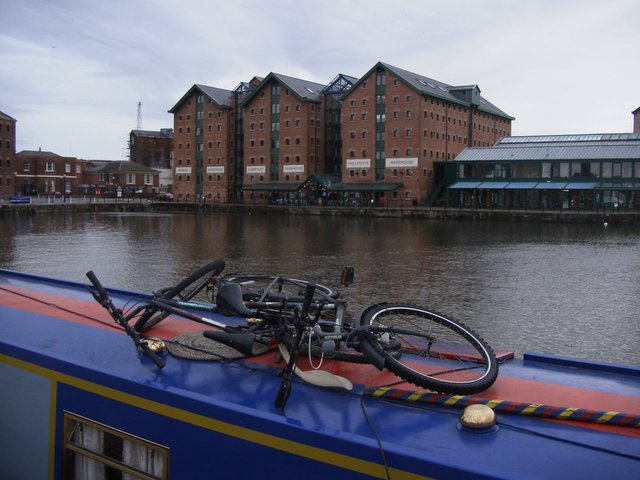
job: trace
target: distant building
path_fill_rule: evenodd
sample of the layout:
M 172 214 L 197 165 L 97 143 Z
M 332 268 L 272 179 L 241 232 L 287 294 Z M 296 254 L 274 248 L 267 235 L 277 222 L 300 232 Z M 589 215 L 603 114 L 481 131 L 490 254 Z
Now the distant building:
M 159 187 L 161 191 L 171 191 L 173 180 L 173 150 L 174 134 L 172 128 L 166 128 L 158 131 L 138 130 L 131 130 L 130 135 L 129 147 L 130 149 L 130 161 L 152 168 L 160 172 L 160 182 Z
M 640 107 L 635 110 L 632 113 L 634 117 L 633 124 L 633 132 L 636 133 L 640 133 Z
M 511 117 L 481 96 L 477 85 L 453 86 L 379 62 L 360 79 L 341 74 L 327 85 L 275 73 L 241 84 L 233 91 L 195 84 L 169 112 L 174 114 L 174 191 L 177 200 L 222 202 L 242 200 L 284 203 L 295 202 L 372 205 L 425 204 L 433 191 L 434 161 L 452 161 L 466 146 L 490 146 L 511 132 Z
M 16 120 L 10 116 L 0 111 L 0 198 L 16 194 L 15 178 L 16 172 L 15 157 L 16 135 Z
M 493 146 L 500 138 L 511 135 L 511 117 L 481 96 L 477 85 L 454 86 L 380 62 L 354 84 L 342 99 L 342 184 L 333 187 L 333 191 L 346 193 L 368 203 L 395 206 L 425 204 L 434 189 L 434 162 L 454 160 L 467 146 Z
M 151 196 L 159 192 L 159 171 L 131 161 L 118 161 L 92 160 L 86 162 L 86 167 L 83 178 L 83 188 L 87 188 L 89 194 L 111 198 L 116 198 L 120 197 L 127 198 L 135 197 L 136 195 Z
M 474 208 L 561 209 L 600 209 L 605 210 L 640 209 L 640 133 L 623 133 L 619 134 L 592 134 L 506 137 L 490 148 L 466 148 L 456 159 L 457 181 L 447 187 L 449 197 L 455 205 Z
M 325 85 L 274 73 L 270 73 L 244 100 L 241 105 L 244 112 L 244 160 L 245 166 L 243 192 L 259 192 L 260 197 L 276 192 L 286 196 L 291 192 L 295 192 L 308 177 L 325 172 L 325 142 L 323 89 Z
M 82 173 L 82 161 L 74 157 L 64 157 L 49 151 L 40 150 L 34 151 L 27 150 L 16 153 L 15 158 L 15 193 L 20 195 L 49 196 L 73 195 Z
M 176 200 L 188 201 L 207 200 L 227 203 L 233 183 L 233 165 L 235 157 L 235 147 L 234 95 L 232 91 L 201 85 L 194 85 L 169 112 L 174 114 L 174 151 L 173 192 Z

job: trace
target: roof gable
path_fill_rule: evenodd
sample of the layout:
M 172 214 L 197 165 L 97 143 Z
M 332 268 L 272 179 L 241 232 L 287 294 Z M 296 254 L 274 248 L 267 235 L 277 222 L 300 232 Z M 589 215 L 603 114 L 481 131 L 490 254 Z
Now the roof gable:
M 316 103 L 320 103 L 324 85 L 309 81 L 271 72 L 260 83 L 242 102 L 242 105 L 247 104 L 257 93 L 262 91 L 273 79 L 290 90 L 293 94 L 301 100 Z
M 0 112 L 0 119 L 4 120 L 13 121 L 15 122 L 17 120 L 15 119 L 1 111 Z
M 209 86 L 198 84 L 194 84 L 172 108 L 167 112 L 171 113 L 175 113 L 188 98 L 192 96 L 194 92 L 199 92 L 208 98 L 222 108 L 233 108 L 233 93 L 232 91 Z

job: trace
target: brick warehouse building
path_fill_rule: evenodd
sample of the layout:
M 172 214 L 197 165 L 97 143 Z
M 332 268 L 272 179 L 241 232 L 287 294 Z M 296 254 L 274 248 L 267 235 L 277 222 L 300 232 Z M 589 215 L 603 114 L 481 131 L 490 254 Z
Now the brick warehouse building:
M 236 124 L 235 119 L 235 106 L 238 100 L 233 91 L 195 84 L 169 112 L 174 114 L 174 155 L 173 190 L 176 200 L 189 201 L 205 200 L 227 202 L 234 182 L 233 169 L 236 158 L 235 141 Z
M 129 161 L 151 168 L 160 172 L 160 182 L 159 187 L 160 191 L 171 191 L 173 180 L 173 144 L 174 138 L 173 129 L 167 128 L 163 128 L 158 131 L 140 130 L 133 130 L 130 132 L 129 147 Z
M 8 115 L 0 111 L 0 198 L 11 195 L 16 194 L 15 177 L 16 168 L 15 163 L 16 129 L 16 120 Z
M 262 79 L 256 78 L 232 91 L 195 84 L 169 112 L 174 114 L 175 147 L 174 190 L 178 200 L 191 201 L 198 199 L 224 202 L 242 198 L 287 201 L 300 196 L 312 181 L 321 183 L 325 173 L 338 174 L 315 192 L 335 202 L 357 201 L 363 204 L 385 201 L 390 205 L 409 201 L 421 204 L 426 203 L 433 188 L 433 161 L 451 161 L 467 146 L 492 146 L 503 136 L 510 135 L 512 118 L 482 97 L 476 85 L 456 87 L 379 62 L 360 79 L 340 75 L 327 86 L 274 73 Z
M 286 192 L 293 188 L 297 188 L 308 176 L 325 172 L 324 137 L 324 120 L 323 85 L 278 74 L 271 73 L 241 102 L 244 113 L 244 153 L 245 169 L 244 190 L 262 192 Z
M 364 75 L 343 98 L 343 162 L 341 190 L 361 193 L 376 204 L 384 203 L 395 206 L 411 204 L 424 204 L 433 190 L 434 162 L 451 161 L 468 146 L 493 146 L 501 137 L 510 135 L 512 118 L 482 97 L 477 85 L 453 86 L 380 62 Z

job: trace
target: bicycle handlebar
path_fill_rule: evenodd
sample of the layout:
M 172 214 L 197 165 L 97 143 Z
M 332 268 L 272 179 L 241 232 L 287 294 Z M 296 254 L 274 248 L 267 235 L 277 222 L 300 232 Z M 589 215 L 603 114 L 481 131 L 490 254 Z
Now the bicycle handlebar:
M 124 328 L 127 334 L 131 337 L 135 344 L 143 353 L 149 357 L 158 368 L 163 368 L 165 364 L 164 360 L 159 357 L 149 346 L 146 340 L 140 337 L 124 318 L 121 310 L 115 307 L 108 293 L 99 280 L 93 271 L 88 271 L 86 275 L 99 295 L 92 292 L 94 297 L 110 314 L 114 320 Z

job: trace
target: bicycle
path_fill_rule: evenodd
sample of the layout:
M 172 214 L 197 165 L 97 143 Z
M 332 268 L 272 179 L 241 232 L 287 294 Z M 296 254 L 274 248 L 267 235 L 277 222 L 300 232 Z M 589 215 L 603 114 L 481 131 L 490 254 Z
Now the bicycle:
M 479 335 L 462 323 L 418 306 L 393 303 L 378 303 L 364 309 L 353 322 L 346 320 L 346 303 L 335 289 L 304 280 L 283 276 L 238 275 L 220 276 L 225 264 L 221 259 L 203 266 L 175 286 L 158 291 L 146 301 L 126 313 L 116 308 L 93 272 L 86 273 L 96 291 L 92 291 L 93 296 L 130 335 L 137 346 L 161 368 L 160 358 L 151 351 L 143 335 L 171 314 L 214 327 L 202 333 L 205 337 L 229 345 L 245 355 L 252 355 L 254 344 L 278 345 L 288 363 L 282 371 L 283 380 L 275 401 L 276 406 L 283 408 L 290 393 L 293 375 L 305 373 L 295 367 L 300 354 L 349 362 L 370 363 L 380 370 L 387 369 L 402 379 L 418 386 L 444 393 L 466 395 L 488 389 L 497 378 L 498 364 L 493 350 Z M 314 370 L 305 375 L 308 381 L 337 386 L 345 384 L 327 371 Z M 240 317 L 244 322 L 233 325 L 201 315 L 201 311 L 220 315 Z M 343 286 L 353 282 L 353 270 L 348 267 L 342 273 Z M 199 293 L 205 293 L 205 299 L 196 298 Z M 286 291 L 285 286 L 294 288 Z

